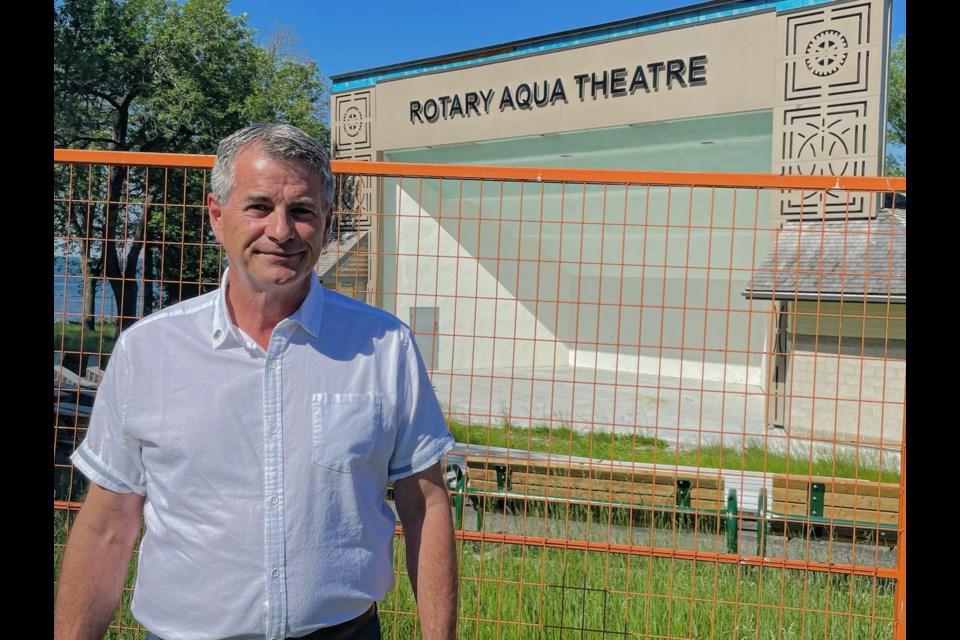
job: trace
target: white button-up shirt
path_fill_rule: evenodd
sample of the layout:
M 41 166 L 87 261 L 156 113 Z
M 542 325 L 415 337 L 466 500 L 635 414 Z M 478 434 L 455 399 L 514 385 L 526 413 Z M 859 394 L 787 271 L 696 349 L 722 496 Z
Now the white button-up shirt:
M 227 272 L 219 290 L 151 314 L 121 334 L 101 382 L 86 439 L 73 455 L 73 464 L 92 481 L 112 491 L 143 494 L 146 532 L 142 542 L 132 612 L 143 625 L 166 640 L 296 637 L 358 616 L 393 587 L 392 552 L 395 517 L 385 499 L 386 483 L 425 470 L 454 445 L 409 328 L 392 315 L 313 284 L 300 309 L 275 327 L 266 352 L 231 322 L 224 298 Z

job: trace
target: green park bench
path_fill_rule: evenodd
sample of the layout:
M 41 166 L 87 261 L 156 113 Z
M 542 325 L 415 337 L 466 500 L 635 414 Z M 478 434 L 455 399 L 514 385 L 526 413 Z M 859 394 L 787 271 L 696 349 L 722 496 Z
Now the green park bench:
M 760 491 L 758 501 L 757 555 L 765 555 L 766 536 L 777 526 L 788 539 L 798 534 L 813 539 L 820 538 L 866 542 L 891 548 L 896 546 L 899 527 L 900 487 L 897 483 L 883 483 L 823 477 L 775 475 L 772 480 L 772 509 L 767 509 L 766 489 Z
M 672 469 L 632 468 L 612 464 L 550 461 L 538 459 L 480 456 L 467 456 L 465 470 L 455 463 L 446 465 L 457 529 L 462 529 L 465 503 L 469 500 L 477 511 L 477 530 L 482 531 L 485 511 L 499 509 L 526 509 L 531 503 L 565 510 L 565 518 L 574 513 L 573 505 L 589 509 L 601 507 L 623 510 L 631 515 L 649 513 L 655 522 L 675 521 L 708 518 L 718 530 L 722 523 L 726 530 L 726 544 L 728 553 L 736 553 L 738 546 L 737 506 L 735 490 L 726 495 L 721 473 L 699 474 Z

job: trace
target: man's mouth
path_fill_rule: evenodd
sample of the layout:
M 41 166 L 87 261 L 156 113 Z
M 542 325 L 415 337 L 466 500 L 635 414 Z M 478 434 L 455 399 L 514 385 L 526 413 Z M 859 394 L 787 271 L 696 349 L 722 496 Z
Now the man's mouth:
M 275 252 L 257 251 L 258 254 L 276 258 L 292 258 L 297 257 L 303 252 Z

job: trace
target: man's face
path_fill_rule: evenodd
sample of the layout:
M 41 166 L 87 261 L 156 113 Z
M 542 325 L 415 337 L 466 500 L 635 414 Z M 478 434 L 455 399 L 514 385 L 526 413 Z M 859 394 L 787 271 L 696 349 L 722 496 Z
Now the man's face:
M 277 160 L 265 155 L 254 142 L 236 156 L 233 187 L 227 202 L 221 204 L 213 193 L 207 197 L 212 229 L 228 255 L 232 275 L 231 280 L 253 293 L 272 291 L 287 291 L 305 294 L 309 287 L 308 279 L 328 236 L 332 209 L 323 210 L 324 183 L 320 175 L 305 163 Z

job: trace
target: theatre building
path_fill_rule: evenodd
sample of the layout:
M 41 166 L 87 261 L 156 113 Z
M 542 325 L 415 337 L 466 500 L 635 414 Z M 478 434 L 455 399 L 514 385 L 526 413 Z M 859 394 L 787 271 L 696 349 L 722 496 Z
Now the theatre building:
M 535 381 L 539 370 L 554 381 L 566 370 L 572 385 L 587 370 L 593 381 L 656 378 L 661 389 L 674 379 L 680 406 L 684 379 L 695 379 L 700 391 L 738 389 L 763 404 L 771 389 L 783 394 L 784 376 L 774 379 L 778 323 L 770 318 L 796 309 L 769 291 L 759 298 L 751 284 L 783 227 L 807 222 L 876 217 L 880 204 L 874 194 L 800 194 L 732 190 L 644 188 L 613 185 L 364 178 L 359 191 L 361 216 L 360 227 L 340 249 L 366 263 L 344 287 L 410 323 L 444 400 L 457 404 L 457 374 L 527 377 Z M 333 153 L 337 159 L 420 163 L 777 174 L 881 175 L 883 167 L 887 70 L 892 4 L 889 0 L 747 0 L 710 2 L 606 24 L 334 76 L 331 109 Z M 632 396 L 633 410 L 613 406 L 607 416 L 568 400 L 567 421 L 642 426 L 665 418 L 646 415 Z M 752 406 L 740 401 L 737 431 L 760 432 L 791 420 Z M 529 382 L 526 401 L 509 392 L 512 409 L 524 406 L 530 422 L 559 420 L 556 409 L 541 405 Z M 672 418 L 679 430 L 705 419 L 679 408 Z M 812 332 L 806 317 L 790 325 Z M 860 305 L 877 301 L 860 290 Z M 816 420 L 805 419 L 807 431 L 817 431 Z

